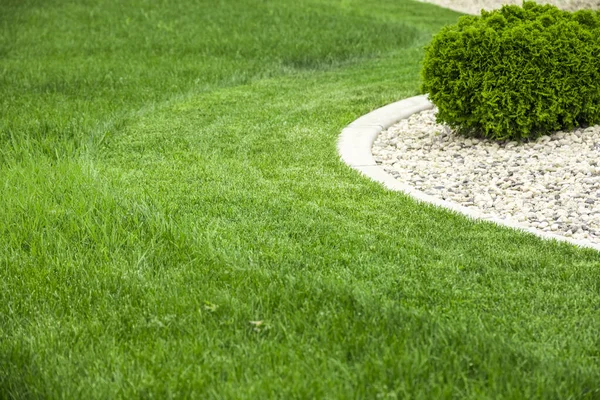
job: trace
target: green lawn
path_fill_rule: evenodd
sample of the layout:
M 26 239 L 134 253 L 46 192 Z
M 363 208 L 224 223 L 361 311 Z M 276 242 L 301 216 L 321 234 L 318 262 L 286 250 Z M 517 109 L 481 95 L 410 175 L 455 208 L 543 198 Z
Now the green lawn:
M 600 399 L 600 254 L 467 219 L 384 189 L 343 164 L 336 153 L 336 139 L 343 126 L 376 107 L 418 94 L 423 47 L 442 26 L 456 21 L 457 13 L 409 0 L 38 0 L 2 0 L 0 12 L 0 398 L 101 399 L 126 398 L 313 398 Z

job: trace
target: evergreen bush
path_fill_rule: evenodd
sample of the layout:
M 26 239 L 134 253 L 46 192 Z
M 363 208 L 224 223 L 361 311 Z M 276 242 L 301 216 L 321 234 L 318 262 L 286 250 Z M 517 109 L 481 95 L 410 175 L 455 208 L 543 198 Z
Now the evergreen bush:
M 438 122 L 445 123 L 464 135 L 485 137 L 496 140 L 519 140 L 530 139 L 559 130 L 564 130 L 600 123 L 600 11 L 583 10 L 571 13 L 549 5 L 540 5 L 526 0 L 522 6 L 506 6 L 490 12 L 482 11 L 481 16 L 465 16 L 460 18 L 457 24 L 445 27 L 436 35 L 426 49 L 422 72 L 423 89 L 439 110 L 437 116 Z

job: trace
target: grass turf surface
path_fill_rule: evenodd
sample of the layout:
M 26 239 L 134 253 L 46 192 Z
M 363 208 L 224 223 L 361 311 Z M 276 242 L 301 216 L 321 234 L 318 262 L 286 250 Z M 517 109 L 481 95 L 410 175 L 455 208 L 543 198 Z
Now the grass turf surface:
M 459 14 L 407 0 L 383 1 L 43 1 L 9 0 L 0 4 L 0 112 L 0 398 L 123 398 L 140 397 L 257 398 L 590 398 L 600 398 L 600 254 L 463 218 L 416 202 L 367 180 L 338 160 L 335 144 L 340 130 L 355 118 L 381 105 L 417 94 L 422 48 L 443 25 L 454 22 Z

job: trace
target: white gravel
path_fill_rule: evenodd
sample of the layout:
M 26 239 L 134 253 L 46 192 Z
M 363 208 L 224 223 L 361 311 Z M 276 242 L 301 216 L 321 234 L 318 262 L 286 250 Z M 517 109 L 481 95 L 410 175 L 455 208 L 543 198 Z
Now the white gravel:
M 499 144 L 488 140 L 471 139 L 456 135 L 446 127 L 435 122 L 435 110 L 428 110 L 416 114 L 383 131 L 375 141 L 372 150 L 376 162 L 399 181 L 432 196 L 478 210 L 485 217 L 507 219 L 520 224 L 556 234 L 600 245 L 600 125 L 567 132 L 558 132 L 529 143 L 508 142 Z
M 522 5 L 522 0 L 418 0 L 418 1 L 430 3 L 434 4 L 457 11 L 469 14 L 479 15 L 482 9 L 489 10 L 499 8 L 503 5 L 507 4 L 514 5 Z M 582 9 L 596 9 L 600 8 L 600 0 L 537 0 L 536 2 L 540 4 L 551 4 L 568 11 L 574 11 Z

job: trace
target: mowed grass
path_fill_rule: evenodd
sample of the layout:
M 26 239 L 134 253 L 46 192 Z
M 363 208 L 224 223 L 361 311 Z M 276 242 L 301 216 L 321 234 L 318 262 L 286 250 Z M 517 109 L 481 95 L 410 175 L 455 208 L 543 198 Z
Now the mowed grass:
M 476 222 L 387 191 L 341 163 L 336 151 L 336 137 L 346 124 L 374 108 L 419 93 L 419 72 L 424 46 L 444 24 L 454 23 L 459 14 L 410 0 L 144 1 L 3 1 L 0 10 L 0 398 L 323 398 L 600 399 L 600 254 L 486 224 Z

